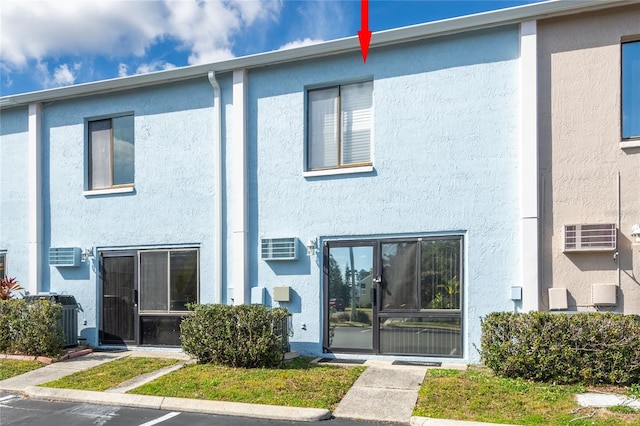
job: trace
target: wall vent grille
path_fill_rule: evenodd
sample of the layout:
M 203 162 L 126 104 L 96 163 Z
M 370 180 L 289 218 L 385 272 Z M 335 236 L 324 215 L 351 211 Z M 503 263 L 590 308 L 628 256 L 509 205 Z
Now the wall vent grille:
M 76 247 L 50 247 L 49 250 L 49 265 L 56 267 L 76 267 L 80 265 L 81 261 L 81 249 Z
M 616 248 L 616 224 L 578 224 L 574 225 L 564 225 L 564 251 L 610 251 Z
M 261 260 L 293 260 L 297 259 L 296 238 L 283 238 L 261 239 Z

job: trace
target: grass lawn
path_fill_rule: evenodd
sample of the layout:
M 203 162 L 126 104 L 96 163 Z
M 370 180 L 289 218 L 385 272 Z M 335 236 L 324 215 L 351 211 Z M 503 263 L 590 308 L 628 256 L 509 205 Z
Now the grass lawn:
M 41 363 L 37 361 L 13 360 L 9 359 L 0 359 L 0 380 L 4 380 L 27 372 L 33 370 L 43 367 L 45 364 Z
M 421 388 L 417 405 L 414 411 L 414 415 L 427 417 L 515 424 L 520 425 L 573 425 L 640 425 L 640 413 L 627 407 L 606 409 L 598 409 L 577 406 L 574 395 L 588 390 L 581 385 L 557 385 L 496 377 L 487 369 L 471 368 L 467 371 L 445 370 L 429 370 Z
M 176 397 L 276 405 L 333 409 L 363 371 L 365 367 L 345 367 L 311 364 L 309 359 L 300 357 L 288 362 L 281 368 L 245 369 L 202 364 L 190 365 L 128 392 L 139 394 Z
M 154 371 L 175 364 L 180 361 L 174 359 L 135 357 L 126 356 L 87 370 L 78 372 L 60 379 L 40 385 L 41 386 L 55 388 L 64 388 L 82 390 L 103 391 L 116 386 L 134 377 Z

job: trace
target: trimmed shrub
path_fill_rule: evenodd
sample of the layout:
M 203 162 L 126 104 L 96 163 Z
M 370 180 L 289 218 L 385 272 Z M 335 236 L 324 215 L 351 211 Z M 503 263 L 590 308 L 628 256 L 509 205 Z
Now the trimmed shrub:
M 191 304 L 188 308 L 194 312 L 181 322 L 181 337 L 182 347 L 185 353 L 192 355 L 201 363 L 212 363 L 235 367 L 253 368 L 277 366 L 282 362 L 284 355 L 283 337 L 279 332 L 281 322 L 287 320 L 289 314 L 287 310 L 283 308 L 268 310 L 262 305 L 244 305 L 234 306 L 207 304 L 209 305 Z
M 39 356 L 56 356 L 60 354 L 63 341 L 63 332 L 60 322 L 62 315 L 62 305 L 42 300 L 27 303 L 24 299 L 12 299 L 10 300 L 0 300 L 0 352 L 15 354 L 21 354 Z
M 640 321 L 637 316 L 595 313 L 557 314 L 542 312 L 525 313 L 492 313 L 482 319 L 481 360 L 497 374 L 506 377 L 517 377 L 542 381 L 550 381 L 563 384 L 576 383 L 592 384 L 603 383 L 623 385 L 640 382 Z

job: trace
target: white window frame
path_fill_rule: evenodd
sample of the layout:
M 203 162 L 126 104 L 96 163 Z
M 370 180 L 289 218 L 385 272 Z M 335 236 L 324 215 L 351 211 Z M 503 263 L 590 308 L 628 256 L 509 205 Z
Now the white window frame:
M 135 177 L 135 117 L 133 113 L 124 113 L 122 114 L 86 119 L 85 122 L 87 142 L 86 169 L 87 174 L 85 195 L 97 195 L 119 193 L 133 192 Z M 123 118 L 131 118 L 133 126 L 131 136 L 133 147 L 133 151 L 131 155 L 132 166 L 132 174 L 130 182 L 114 183 L 115 165 L 116 161 L 114 151 L 114 120 Z M 94 158 L 94 153 L 95 145 L 93 141 L 92 126 L 96 123 L 109 121 L 109 130 L 110 132 L 108 145 L 109 157 L 106 172 L 109 174 L 108 178 L 102 177 L 108 182 L 105 184 L 96 183 L 93 176 L 95 165 Z
M 304 176 L 308 177 L 350 173 L 360 173 L 373 171 L 373 142 L 374 92 L 372 79 L 361 81 L 330 85 L 318 87 L 308 88 L 306 94 L 306 133 L 305 146 L 306 150 Z M 370 104 L 368 114 L 368 157 L 366 161 L 362 161 L 346 162 L 345 159 L 343 122 L 345 118 L 342 99 L 344 90 L 354 86 L 363 84 L 370 85 Z M 312 137 L 314 126 L 312 114 L 312 102 L 311 98 L 313 93 L 326 92 L 332 90 L 337 91 L 335 102 L 335 126 L 334 130 L 336 141 L 335 154 L 337 158 L 335 163 L 324 165 L 312 165 L 312 156 L 314 151 Z M 319 140 L 316 144 L 320 144 Z

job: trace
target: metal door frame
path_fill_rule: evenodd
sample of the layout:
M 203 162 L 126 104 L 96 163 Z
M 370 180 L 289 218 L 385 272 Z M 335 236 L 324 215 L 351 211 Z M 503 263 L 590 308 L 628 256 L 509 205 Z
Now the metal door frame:
M 323 242 L 323 295 L 322 299 L 323 303 L 323 351 L 327 353 L 334 352 L 374 354 L 379 353 L 379 330 L 378 321 L 379 305 L 378 290 L 380 273 L 379 256 L 379 242 L 375 239 L 351 240 L 346 239 L 342 240 L 332 240 Z M 330 248 L 345 248 L 348 247 L 371 247 L 372 251 L 372 284 L 371 288 L 372 310 L 372 349 L 367 349 L 329 347 L 329 318 L 330 312 L 329 307 L 329 252 Z
M 103 258 L 126 257 L 132 257 L 134 260 L 133 265 L 133 289 L 135 296 L 132 323 L 133 321 L 134 340 L 123 340 L 124 344 L 138 345 L 140 341 L 140 327 L 139 304 L 138 255 L 138 250 L 107 250 L 98 252 L 99 266 L 98 264 L 99 300 L 99 325 L 98 332 L 99 344 L 103 344 L 104 306 L 103 307 L 104 293 Z

